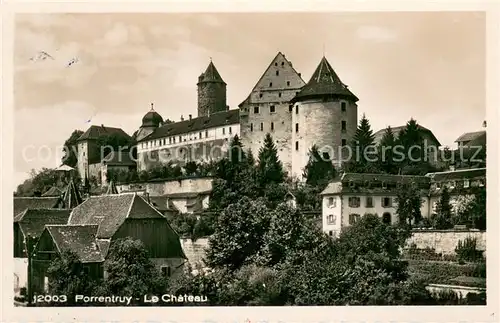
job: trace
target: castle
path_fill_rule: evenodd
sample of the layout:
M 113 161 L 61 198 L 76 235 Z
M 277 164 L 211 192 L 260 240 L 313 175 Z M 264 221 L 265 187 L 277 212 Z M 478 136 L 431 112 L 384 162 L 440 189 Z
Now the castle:
M 207 161 L 218 158 L 224 154 L 232 137 L 238 135 L 244 147 L 256 154 L 263 143 L 266 134 L 270 133 L 277 147 L 280 160 L 289 174 L 300 178 L 308 159 L 308 151 L 315 143 L 324 155 L 336 160 L 335 152 L 352 139 L 357 127 L 357 98 L 341 80 L 325 57 L 323 57 L 307 84 L 288 59 L 280 52 L 274 58 L 245 100 L 235 109 L 229 109 L 226 103 L 226 85 L 212 61 L 198 79 L 198 114 L 195 119 L 190 114 L 188 119 L 173 123 L 164 122 L 160 114 L 153 108 L 144 116 L 136 137 L 137 143 L 137 171 L 147 170 L 168 160 L 185 161 Z

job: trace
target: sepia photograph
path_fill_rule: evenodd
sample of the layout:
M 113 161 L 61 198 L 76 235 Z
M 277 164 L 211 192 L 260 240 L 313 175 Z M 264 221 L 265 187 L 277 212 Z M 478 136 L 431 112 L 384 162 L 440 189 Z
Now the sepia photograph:
M 489 306 L 487 295 L 487 223 L 487 134 L 491 123 L 487 116 L 487 13 L 478 11 L 354 12 L 169 12 L 16 13 L 14 17 L 13 62 L 13 162 L 11 195 L 13 232 L 10 248 L 14 254 L 13 307 L 123 307 L 340 306 Z

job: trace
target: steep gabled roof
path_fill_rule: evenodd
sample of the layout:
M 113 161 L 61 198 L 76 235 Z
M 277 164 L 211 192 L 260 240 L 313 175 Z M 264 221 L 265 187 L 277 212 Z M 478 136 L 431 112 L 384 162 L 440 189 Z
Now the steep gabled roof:
M 163 215 L 150 205 L 141 197 L 136 194 L 121 194 L 119 195 L 110 195 L 92 196 L 73 210 L 68 221 L 69 225 L 85 225 L 94 224 L 99 225 L 97 237 L 106 239 L 111 238 L 127 218 L 139 219 L 164 218 Z
M 62 204 L 63 202 L 63 207 L 70 209 L 71 209 L 82 203 L 82 199 L 77 187 L 74 182 L 75 181 L 71 180 L 67 187 L 63 197 Z
M 43 232 L 45 225 L 54 224 L 66 224 L 68 220 L 70 214 L 70 210 L 62 209 L 52 209 L 27 209 L 23 212 L 19 214 L 14 218 L 14 222 L 19 224 L 24 235 L 30 235 L 35 237 L 39 237 L 42 232 Z
M 42 197 L 58 197 L 62 195 L 63 194 L 63 190 L 59 189 L 58 187 L 52 186 L 51 188 L 46 191 L 46 192 L 42 194 Z
M 283 91 L 283 96 L 279 98 L 284 102 L 291 100 L 298 90 L 305 85 L 305 81 L 302 79 L 301 74 L 296 71 L 291 62 L 286 59 L 285 55 L 280 52 L 279 51 L 270 63 L 254 86 L 246 99 L 238 105 L 240 107 L 247 103 L 250 104 L 260 101 L 257 93 L 264 91 L 276 91 L 280 90 Z M 270 80 L 273 85 L 272 87 L 269 86 Z M 275 75 L 277 70 L 280 75 Z M 288 90 L 294 90 L 292 92 Z
M 96 241 L 96 236 L 98 229 L 98 225 L 49 225 L 45 228 L 51 236 L 59 252 L 68 251 L 74 252 L 82 263 L 91 263 L 104 261 L 105 256 L 101 251 Z
M 93 125 L 82 134 L 77 140 L 77 141 L 88 140 L 95 140 L 101 137 L 101 136 L 112 135 L 117 135 L 122 136 L 128 139 L 132 139 L 131 138 L 125 131 L 120 128 L 104 126 L 104 125 L 99 126 L 95 125 Z
M 335 96 L 347 98 L 356 102 L 358 99 L 341 80 L 325 57 L 323 57 L 320 62 L 308 83 L 307 83 L 293 99 L 292 101 L 299 101 L 311 98 L 327 96 Z
M 34 209 L 47 208 L 55 208 L 58 204 L 60 200 L 60 197 L 14 197 L 13 204 L 13 215 L 14 217 L 29 208 Z
M 203 73 L 199 76 L 198 83 L 209 82 L 223 83 L 226 84 L 223 80 L 213 63 L 211 60 L 207 68 L 204 73 Z
M 155 139 L 168 137 L 191 132 L 199 132 L 211 128 L 239 124 L 239 109 L 217 112 L 216 112 L 207 116 L 203 116 L 189 120 L 173 123 L 165 124 L 155 130 L 153 133 L 146 137 L 138 141 L 140 142 Z

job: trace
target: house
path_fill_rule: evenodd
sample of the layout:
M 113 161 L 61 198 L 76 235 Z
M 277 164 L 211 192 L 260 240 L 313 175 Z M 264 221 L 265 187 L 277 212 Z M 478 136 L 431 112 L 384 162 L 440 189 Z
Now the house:
M 28 267 L 28 261 L 27 244 L 31 248 L 43 232 L 45 225 L 50 224 L 66 224 L 71 210 L 65 209 L 56 209 L 44 208 L 36 209 L 28 208 L 17 215 L 14 219 L 14 232 L 13 236 L 14 240 L 13 246 L 14 256 L 14 270 L 15 284 L 14 289 L 17 294 L 21 287 L 25 287 L 27 283 Z
M 412 183 L 416 183 L 420 189 L 423 202 L 421 209 L 423 217 L 428 216 L 428 192 L 430 184 L 430 178 L 425 176 L 396 175 L 382 174 L 370 174 L 344 173 L 340 178 L 330 182 L 321 194 L 322 198 L 322 222 L 323 231 L 334 237 L 338 236 L 343 228 L 353 224 L 362 216 L 367 213 L 378 214 L 385 223 L 392 224 L 398 221 L 396 211 L 397 205 L 396 200 L 397 194 L 401 187 Z
M 156 266 L 166 275 L 175 274 L 181 270 L 186 260 L 178 235 L 171 227 L 166 218 L 143 198 L 136 194 L 114 194 L 110 195 L 92 196 L 72 210 L 66 225 L 58 226 L 47 226 L 35 249 L 33 259 L 33 269 L 36 274 L 33 278 L 33 290 L 40 292 L 47 283 L 46 272 L 52 258 L 64 250 L 74 251 L 83 263 L 88 264 L 88 270 L 95 278 L 104 277 L 103 263 L 106 258 L 110 244 L 118 239 L 130 237 L 134 239 L 141 240 Z
M 27 280 L 28 263 L 27 244 L 29 243 L 31 249 L 42 233 L 45 225 L 56 224 L 66 224 L 69 218 L 70 210 L 82 202 L 80 195 L 73 181 L 71 181 L 66 188 L 63 196 L 57 197 L 45 197 L 21 198 L 15 197 L 14 202 L 13 235 L 14 259 L 15 291 L 18 292 L 20 288 L 26 286 Z
M 430 212 L 433 213 L 441 196 L 441 192 L 445 186 L 448 190 L 450 195 L 450 203 L 455 212 L 457 204 L 461 198 L 469 199 L 480 189 L 486 187 L 486 168 L 475 168 L 473 169 L 459 169 L 452 171 L 438 172 L 426 174 L 426 177 L 430 178 L 431 182 L 429 194 Z
M 486 131 L 478 131 L 474 132 L 469 132 L 465 133 L 458 137 L 455 141 L 456 142 L 458 147 L 465 146 L 472 146 L 480 144 L 486 143 Z

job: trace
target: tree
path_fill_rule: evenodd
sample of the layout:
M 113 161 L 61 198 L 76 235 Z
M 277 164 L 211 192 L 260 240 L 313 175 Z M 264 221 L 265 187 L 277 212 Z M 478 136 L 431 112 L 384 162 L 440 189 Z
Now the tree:
M 64 150 L 63 148 L 64 155 L 62 158 L 62 164 L 67 165 L 71 167 L 75 167 L 77 164 L 78 157 L 77 156 L 77 140 L 84 132 L 80 130 L 74 130 L 70 136 L 65 142 L 64 145 Z
M 450 195 L 447 187 L 445 185 L 442 190 L 441 195 L 436 207 L 435 214 L 433 214 L 431 219 L 432 225 L 435 229 L 449 229 L 453 227 L 452 216 L 452 208 L 450 202 Z
M 68 301 L 63 305 L 76 305 L 75 300 L 75 295 L 92 295 L 96 286 L 97 280 L 93 280 L 91 276 L 84 272 L 84 264 L 81 263 L 78 257 L 75 253 L 68 251 L 63 251 L 59 256 L 51 262 L 47 270 L 47 276 L 49 279 L 49 291 L 55 295 L 66 295 Z
M 244 264 L 250 261 L 258 251 L 263 243 L 263 237 L 269 226 L 269 219 L 268 210 L 263 199 L 253 200 L 247 197 L 242 197 L 237 203 L 231 204 L 219 214 L 214 233 L 209 239 L 209 248 L 207 252 L 206 259 L 207 264 L 211 267 L 226 267 L 232 270 L 238 269 Z
M 101 159 L 103 158 L 113 151 L 128 151 L 133 150 L 133 157 L 135 157 L 133 149 L 135 145 L 134 141 L 130 138 L 120 134 L 113 133 L 108 135 L 103 135 L 98 138 L 96 142 L 97 146 L 100 152 L 102 149 L 102 154 Z
M 49 189 L 54 186 L 61 188 L 65 186 L 65 175 L 58 171 L 54 169 L 47 168 L 43 168 L 39 171 L 31 170 L 30 174 L 30 178 L 26 180 L 16 188 L 16 196 L 34 196 L 36 191 L 42 194 Z M 76 172 L 71 172 L 72 174 Z
M 374 144 L 374 136 L 369 121 L 364 114 L 363 114 L 354 136 L 351 144 L 352 152 L 351 159 L 344 166 L 346 171 L 360 173 L 375 173 L 379 172 L 377 168 L 377 153 Z
M 194 161 L 188 161 L 184 167 L 185 171 L 186 171 L 186 175 L 194 175 L 196 172 L 198 168 L 198 164 Z
M 381 140 L 379 146 L 379 157 L 380 167 L 383 172 L 390 174 L 398 174 L 398 166 L 394 159 L 394 149 L 397 144 L 397 142 L 391 127 L 387 127 Z
M 303 177 L 306 179 L 306 184 L 314 186 L 320 186 L 323 190 L 331 179 L 332 180 L 335 176 L 335 168 L 330 160 L 326 160 L 320 156 L 319 152 L 316 145 L 313 145 L 309 152 L 309 159 L 304 169 Z
M 420 222 L 422 218 L 421 211 L 421 206 L 423 202 L 421 196 L 421 192 L 417 184 L 417 183 L 412 182 L 407 185 L 403 186 L 398 192 L 396 199 L 397 204 L 397 208 L 396 213 L 398 214 L 399 222 L 400 226 L 412 228 L 412 223 L 416 224 Z
M 260 148 L 258 156 L 258 164 L 257 169 L 258 183 L 260 188 L 263 189 L 267 184 L 274 183 L 278 184 L 283 182 L 285 178 L 285 173 L 281 162 L 278 157 L 278 152 L 276 147 L 270 134 L 268 132 L 265 137 L 263 146 Z
M 166 280 L 156 268 L 143 244 L 140 240 L 135 240 L 128 238 L 115 240 L 111 245 L 104 266 L 107 273 L 107 277 L 100 291 L 100 294 L 107 295 L 134 296 L 132 298 L 142 298 L 148 294 L 154 294 L 160 292 L 164 292 L 167 284 Z

